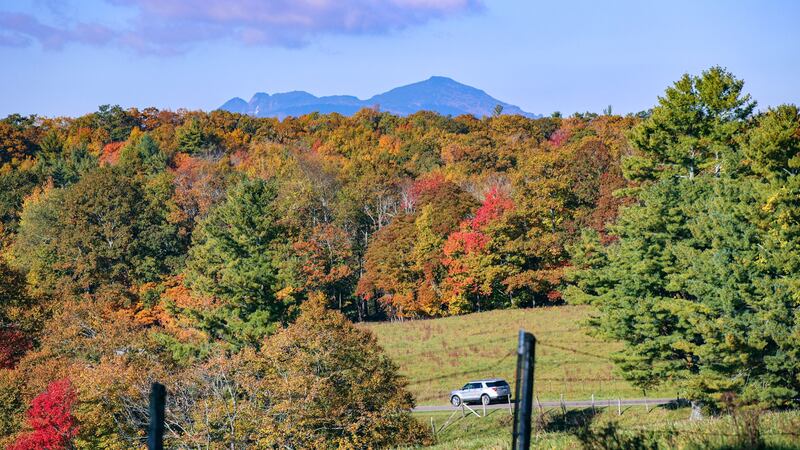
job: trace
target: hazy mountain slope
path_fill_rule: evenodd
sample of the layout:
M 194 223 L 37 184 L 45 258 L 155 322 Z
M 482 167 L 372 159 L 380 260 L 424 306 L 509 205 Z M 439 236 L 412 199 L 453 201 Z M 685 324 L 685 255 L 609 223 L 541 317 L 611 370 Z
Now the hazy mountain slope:
M 533 117 L 538 115 L 525 112 L 518 107 L 495 99 L 482 90 L 460 83 L 446 77 L 434 76 L 427 80 L 399 87 L 363 100 L 347 95 L 340 95 L 317 97 L 305 91 L 295 91 L 275 94 L 257 93 L 247 102 L 240 98 L 236 97 L 223 104 L 219 109 L 262 117 L 278 117 L 295 116 L 313 112 L 328 113 L 335 112 L 345 115 L 352 115 L 361 108 L 378 106 L 382 110 L 401 115 L 409 115 L 421 110 L 430 110 L 446 115 L 472 114 L 478 117 L 492 115 L 497 104 L 502 105 L 504 114 L 517 114 Z

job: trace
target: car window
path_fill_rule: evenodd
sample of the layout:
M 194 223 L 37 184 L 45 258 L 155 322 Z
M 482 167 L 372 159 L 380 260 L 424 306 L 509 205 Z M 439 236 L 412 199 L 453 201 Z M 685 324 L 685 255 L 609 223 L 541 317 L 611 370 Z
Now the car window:
M 461 389 L 463 390 L 470 389 L 471 387 L 471 383 L 468 383 L 464 385 Z
M 508 383 L 504 381 L 493 381 L 495 382 L 491 382 L 487 383 L 487 386 L 490 387 L 508 387 Z
M 474 389 L 480 389 L 482 388 L 482 384 L 480 383 L 471 383 L 471 388 Z

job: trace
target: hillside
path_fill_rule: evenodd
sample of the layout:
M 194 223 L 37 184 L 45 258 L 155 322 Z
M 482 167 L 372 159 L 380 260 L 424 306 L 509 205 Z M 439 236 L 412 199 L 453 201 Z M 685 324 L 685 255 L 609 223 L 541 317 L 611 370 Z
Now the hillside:
M 589 399 L 593 393 L 599 399 L 623 397 L 641 397 L 643 393 L 614 372 L 610 356 L 622 344 L 605 342 L 586 333 L 582 323 L 594 313 L 589 306 L 558 306 L 494 311 L 430 320 L 372 324 L 367 326 L 377 335 L 379 343 L 400 367 L 401 371 L 409 380 L 409 387 L 420 405 L 447 403 L 449 390 L 458 388 L 471 379 L 501 377 L 513 383 L 515 370 L 517 335 L 520 328 L 532 331 L 537 338 L 535 377 L 535 392 L 541 400 L 557 400 L 562 393 L 566 399 Z M 649 392 L 648 397 L 673 396 L 677 394 L 674 388 L 666 386 L 656 392 Z
M 477 117 L 492 116 L 495 106 L 502 105 L 504 114 L 514 114 L 530 117 L 541 117 L 524 111 L 518 107 L 498 100 L 479 89 L 458 82 L 447 77 L 433 76 L 426 80 L 395 88 L 365 100 L 349 95 L 338 95 L 318 97 L 304 91 L 296 91 L 272 94 L 264 93 L 255 93 L 249 102 L 239 97 L 233 98 L 222 105 L 219 109 L 232 112 L 247 114 L 257 117 L 272 117 L 283 118 L 289 116 L 295 117 L 313 112 L 326 113 L 334 112 L 349 116 L 361 109 L 378 106 L 382 111 L 404 116 L 423 110 L 434 111 L 444 115 L 458 116 L 464 114 L 471 114 Z

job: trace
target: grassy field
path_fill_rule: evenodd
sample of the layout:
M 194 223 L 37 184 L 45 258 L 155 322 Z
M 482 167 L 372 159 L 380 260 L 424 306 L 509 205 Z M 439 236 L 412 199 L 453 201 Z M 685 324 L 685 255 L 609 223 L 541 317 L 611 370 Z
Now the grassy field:
M 543 449 L 580 449 L 581 444 L 575 433 L 582 427 L 587 425 L 597 430 L 610 421 L 618 426 L 619 435 L 630 436 L 637 434 L 650 435 L 660 443 L 661 448 L 694 449 L 721 449 L 748 448 L 745 442 L 751 433 L 746 432 L 745 421 L 740 418 L 735 420 L 730 416 L 693 421 L 688 420 L 690 412 L 688 408 L 672 409 L 664 407 L 651 408 L 648 413 L 643 406 L 625 408 L 623 414 L 618 417 L 616 408 L 597 408 L 593 413 L 591 409 L 579 410 L 568 410 L 565 415 L 558 409 L 549 409 L 535 419 L 536 427 L 532 440 L 532 448 Z M 506 410 L 494 410 L 482 418 L 457 415 L 450 425 L 437 433 L 436 442 L 430 449 L 457 449 L 461 450 L 510 449 L 512 419 Z M 797 431 L 800 426 L 800 412 L 765 413 L 759 418 L 760 430 L 765 449 L 791 449 L 800 448 L 800 438 Z M 416 414 L 420 421 L 430 426 L 432 420 L 438 431 L 446 422 L 451 413 Z
M 537 335 L 535 390 L 541 401 L 556 400 L 563 394 L 566 400 L 584 400 L 596 395 L 597 409 L 570 409 L 565 413 L 556 408 L 536 412 L 534 449 L 579 449 L 582 445 L 575 433 L 587 426 L 597 430 L 609 423 L 615 423 L 621 436 L 645 435 L 657 440 L 662 448 L 697 449 L 708 448 L 721 449 L 748 448 L 741 438 L 747 435 L 744 419 L 727 416 L 690 422 L 688 408 L 628 406 L 619 415 L 616 406 L 602 407 L 605 399 L 642 397 L 642 392 L 616 375 L 610 356 L 622 344 L 602 341 L 587 334 L 584 324 L 593 312 L 589 306 L 561 306 L 535 309 L 496 311 L 441 319 L 365 325 L 375 333 L 381 345 L 398 364 L 419 404 L 446 404 L 449 391 L 477 378 L 502 377 L 513 383 L 516 358 L 517 333 L 521 327 Z M 427 426 L 437 429 L 435 449 L 509 449 L 513 421 L 507 409 L 496 409 L 481 418 L 446 412 L 416 413 L 415 417 Z M 759 421 L 765 449 L 800 449 L 800 412 L 774 412 L 761 415 Z M 674 386 L 667 384 L 658 391 L 647 393 L 651 397 L 673 397 L 677 395 Z
M 420 405 L 447 404 L 449 390 L 458 388 L 471 379 L 495 377 L 506 378 L 513 386 L 516 360 L 516 348 L 519 328 L 523 328 L 534 333 L 537 339 L 535 375 L 535 391 L 541 400 L 558 400 L 563 393 L 565 400 L 588 400 L 593 393 L 598 399 L 631 398 L 642 397 L 642 392 L 616 374 L 609 356 L 622 344 L 606 342 L 588 335 L 584 323 L 593 312 L 589 306 L 559 306 L 541 308 L 494 311 L 440 319 L 373 324 L 366 325 L 376 334 L 379 342 L 409 379 L 409 387 Z M 673 397 L 677 395 L 675 388 L 667 384 L 656 392 L 648 392 L 649 397 Z

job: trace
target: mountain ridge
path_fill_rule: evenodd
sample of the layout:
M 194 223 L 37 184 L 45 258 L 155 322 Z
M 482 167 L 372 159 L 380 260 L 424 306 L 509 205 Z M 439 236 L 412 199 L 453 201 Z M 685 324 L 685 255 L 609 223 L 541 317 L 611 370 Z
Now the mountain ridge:
M 517 106 L 498 100 L 480 89 L 460 83 L 448 77 L 440 76 L 433 76 L 425 80 L 397 87 L 363 100 L 351 95 L 333 95 L 318 97 L 305 91 L 293 91 L 270 94 L 263 92 L 256 92 L 248 102 L 240 97 L 233 97 L 217 109 L 261 117 L 275 117 L 282 119 L 288 116 L 296 116 L 313 112 L 326 113 L 336 112 L 345 115 L 351 115 L 363 108 L 376 106 L 385 111 L 404 116 L 423 110 L 435 111 L 441 114 L 455 116 L 465 114 L 471 114 L 477 117 L 493 115 L 498 104 L 503 107 L 502 114 L 516 114 L 534 118 L 542 116 L 524 111 Z

